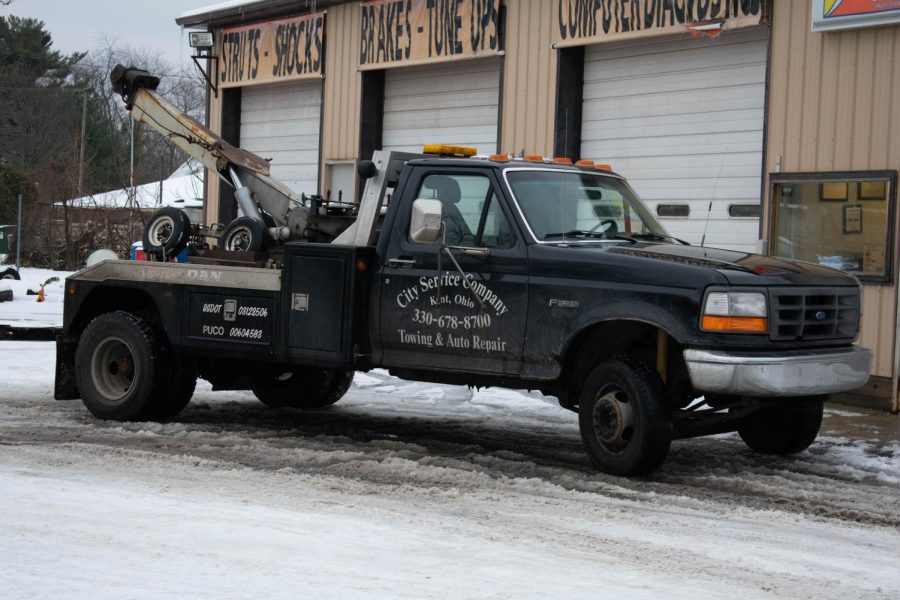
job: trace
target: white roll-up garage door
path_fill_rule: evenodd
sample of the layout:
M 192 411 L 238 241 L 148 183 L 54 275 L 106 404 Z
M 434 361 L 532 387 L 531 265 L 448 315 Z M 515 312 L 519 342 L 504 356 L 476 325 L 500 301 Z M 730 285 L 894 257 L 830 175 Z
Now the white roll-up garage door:
M 758 218 L 742 216 L 760 204 L 767 46 L 765 30 L 729 32 L 716 39 L 664 39 L 639 43 L 593 46 L 586 51 L 581 158 L 607 163 L 627 178 L 642 198 L 656 211 L 659 204 L 665 205 L 660 210 L 673 210 L 669 205 L 679 205 L 676 211 L 689 207 L 689 217 L 660 218 L 672 234 L 698 244 L 706 231 L 706 246 L 752 251 L 758 238 Z
M 319 142 L 322 84 L 320 80 L 262 86 L 244 87 L 241 93 L 241 114 L 240 147 L 270 160 L 271 175 L 298 193 L 315 194 L 317 190 L 319 165 Z
M 382 148 L 410 152 L 420 152 L 425 143 L 475 146 L 480 154 L 495 153 L 497 148 L 500 84 L 500 58 L 487 58 L 474 60 L 417 67 L 389 69 L 386 74 Z

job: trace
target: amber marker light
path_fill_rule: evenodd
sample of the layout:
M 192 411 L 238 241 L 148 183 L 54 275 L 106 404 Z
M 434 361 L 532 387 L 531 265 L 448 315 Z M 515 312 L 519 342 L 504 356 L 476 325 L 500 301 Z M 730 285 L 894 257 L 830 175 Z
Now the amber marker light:
M 509 160 L 509 156 L 505 154 L 492 154 L 487 157 L 491 160 L 501 162 L 508 162 Z
M 556 157 L 552 159 L 555 164 L 568 165 L 572 165 L 573 163 L 574 162 L 570 159 L 565 157 Z
M 577 165 L 575 166 L 588 167 L 593 168 L 595 165 L 593 161 L 589 160 L 580 160 L 575 163 Z
M 750 317 L 725 317 L 704 315 L 702 323 L 702 328 L 707 331 L 749 333 L 766 333 L 768 330 L 768 323 L 766 318 Z
M 358 272 L 363 273 L 367 270 L 367 263 L 363 260 L 359 260 L 356 264 L 356 268 Z
M 599 170 L 611 171 L 613 170 L 611 165 L 607 164 L 595 164 L 594 167 Z
M 525 161 L 536 162 L 543 162 L 544 158 L 540 155 L 526 155 L 524 158 Z

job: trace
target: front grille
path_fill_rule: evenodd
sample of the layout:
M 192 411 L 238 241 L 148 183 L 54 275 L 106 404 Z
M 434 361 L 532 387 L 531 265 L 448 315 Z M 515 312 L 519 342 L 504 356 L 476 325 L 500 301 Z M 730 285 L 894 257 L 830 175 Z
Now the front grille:
M 773 340 L 817 340 L 854 338 L 858 331 L 860 312 L 859 290 L 853 286 L 846 288 L 793 288 L 786 290 L 770 289 L 771 312 L 770 335 Z

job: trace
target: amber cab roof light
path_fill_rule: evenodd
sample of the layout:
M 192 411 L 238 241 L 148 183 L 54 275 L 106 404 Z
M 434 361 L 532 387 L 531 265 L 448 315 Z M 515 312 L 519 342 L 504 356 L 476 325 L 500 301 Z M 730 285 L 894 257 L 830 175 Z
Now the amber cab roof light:
M 447 156 L 470 157 L 476 156 L 477 152 L 476 148 L 470 147 L 441 144 L 426 144 L 423 149 L 423 154 Z

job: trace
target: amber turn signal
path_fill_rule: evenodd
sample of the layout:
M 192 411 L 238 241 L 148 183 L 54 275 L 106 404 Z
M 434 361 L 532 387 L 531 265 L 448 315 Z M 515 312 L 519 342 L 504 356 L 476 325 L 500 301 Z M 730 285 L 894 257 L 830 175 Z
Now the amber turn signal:
M 742 333 L 764 333 L 768 331 L 768 327 L 767 318 L 753 317 L 717 316 L 705 315 L 702 320 L 702 329 L 706 331 L 731 332 Z

